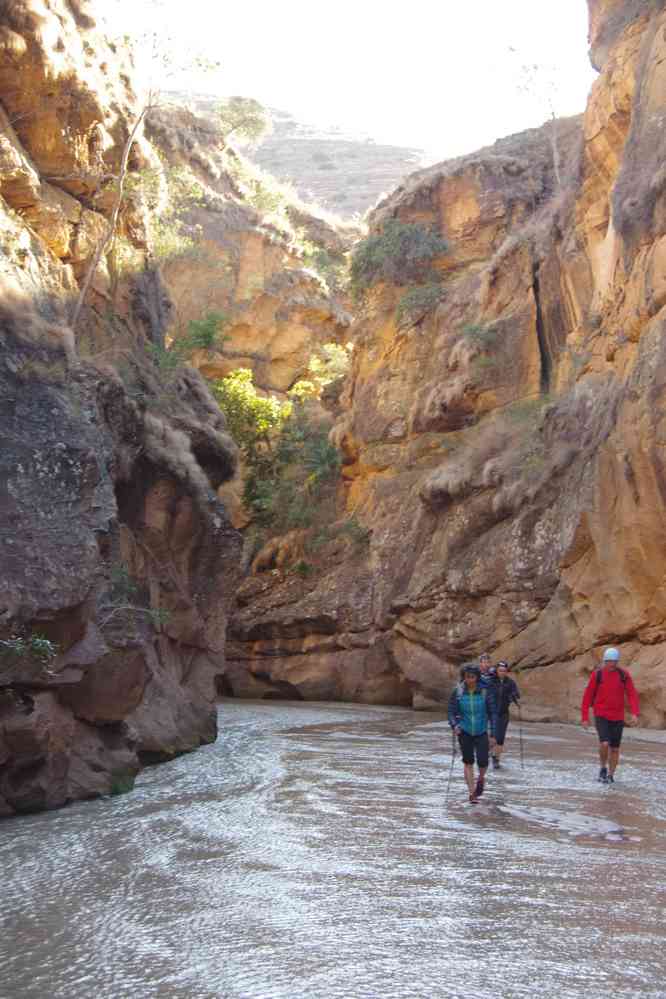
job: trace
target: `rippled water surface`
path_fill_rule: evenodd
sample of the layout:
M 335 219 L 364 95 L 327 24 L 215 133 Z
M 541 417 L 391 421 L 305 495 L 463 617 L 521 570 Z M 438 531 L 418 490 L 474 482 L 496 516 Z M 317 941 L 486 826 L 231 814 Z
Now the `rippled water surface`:
M 227 703 L 220 707 L 220 737 L 214 746 L 143 773 L 133 794 L 0 823 L 0 996 L 4 999 L 406 999 L 550 997 L 616 999 L 666 996 L 666 805 L 663 745 L 628 741 L 617 785 L 609 789 L 596 783 L 595 740 L 578 729 L 555 726 L 525 726 L 525 770 L 521 769 L 516 725 L 511 728 L 506 768 L 491 777 L 482 805 L 468 805 L 458 762 L 447 801 L 450 735 L 441 720 L 407 711 L 337 706 Z

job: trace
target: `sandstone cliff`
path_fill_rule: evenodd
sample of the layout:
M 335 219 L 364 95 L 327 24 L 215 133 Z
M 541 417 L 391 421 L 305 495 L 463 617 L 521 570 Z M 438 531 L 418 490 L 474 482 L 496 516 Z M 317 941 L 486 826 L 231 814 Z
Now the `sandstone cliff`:
M 189 359 L 214 376 L 246 363 L 260 385 L 283 392 L 306 372 L 313 344 L 343 337 L 350 320 L 317 274 L 305 266 L 303 246 L 253 208 L 230 164 L 234 157 L 200 121 L 177 109 L 155 109 L 129 149 L 127 182 L 115 239 L 99 262 L 74 331 L 69 321 L 117 201 L 120 164 L 143 102 L 134 89 L 132 55 L 97 31 L 92 6 L 77 0 L 22 0 L 0 6 L 0 501 L 0 814 L 55 807 L 71 800 L 128 788 L 140 766 L 195 747 L 216 737 L 216 679 L 223 672 L 227 611 L 239 577 L 240 540 L 218 495 L 237 472 L 237 449 L 202 376 L 170 350 L 191 321 L 218 309 L 228 317 L 224 349 L 204 351 Z M 342 256 L 345 247 L 323 221 L 305 217 L 297 223 L 312 242 Z M 42 643 L 59 654 L 44 657 Z
M 666 240 L 663 160 L 666 14 L 661 3 L 590 0 L 592 58 L 600 71 L 584 116 L 502 140 L 489 149 L 415 174 L 376 209 L 369 226 L 378 235 L 394 220 L 444 237 L 451 249 L 436 256 L 420 288 L 425 307 L 400 315 L 410 281 L 378 280 L 371 284 L 351 333 L 356 346 L 352 373 L 344 388 L 334 438 L 345 455 L 339 509 L 371 532 L 369 546 L 352 548 L 341 536 L 309 555 L 313 570 L 306 579 L 283 573 L 269 557 L 242 586 L 233 622 L 227 676 L 234 693 L 428 704 L 444 699 L 460 662 L 486 649 L 519 665 L 531 716 L 574 720 L 584 682 L 605 643 L 619 644 L 643 692 L 645 723 L 663 727 L 666 717 L 665 651 L 666 591 L 663 585 L 666 470 L 662 445 Z

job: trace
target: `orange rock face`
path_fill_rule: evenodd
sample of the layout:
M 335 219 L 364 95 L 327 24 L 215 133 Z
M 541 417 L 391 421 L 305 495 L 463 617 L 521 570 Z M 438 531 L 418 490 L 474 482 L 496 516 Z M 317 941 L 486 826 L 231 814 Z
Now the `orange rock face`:
M 340 303 L 333 299 L 316 274 L 305 268 L 300 251 L 285 232 L 268 223 L 244 200 L 231 171 L 237 154 L 225 148 L 212 122 L 180 107 L 169 106 L 151 115 L 147 133 L 173 167 L 185 167 L 204 195 L 187 217 L 198 233 L 194 250 L 163 261 L 162 273 L 175 308 L 170 332 L 175 336 L 187 330 L 188 323 L 214 311 L 226 317 L 222 347 L 196 354 L 191 361 L 208 379 L 217 379 L 242 366 L 253 370 L 255 384 L 265 391 L 284 394 L 306 374 L 311 356 L 319 345 L 346 340 L 351 319 Z M 347 245 L 325 221 L 296 212 L 294 226 L 323 247 L 331 246 L 340 255 Z
M 665 469 L 662 450 L 666 220 L 663 139 L 666 110 L 666 14 L 649 3 L 590 2 L 592 55 L 601 70 L 584 116 L 503 140 L 485 151 L 415 174 L 373 213 L 373 232 L 391 218 L 433 228 L 450 242 L 450 252 L 431 263 L 441 285 L 441 303 L 408 326 L 397 322 L 396 307 L 408 286 L 374 284 L 351 334 L 356 344 L 353 371 L 341 398 L 342 413 L 333 434 L 344 455 L 344 504 L 371 533 L 368 549 L 340 558 L 313 557 L 317 572 L 300 581 L 270 569 L 244 583 L 233 622 L 229 677 L 241 694 L 248 674 L 271 692 L 278 679 L 306 697 L 314 675 L 323 688 L 344 664 L 362 678 L 356 696 L 374 696 L 369 650 L 379 649 L 395 683 L 394 702 L 424 704 L 445 698 L 459 664 L 487 649 L 524 669 L 525 707 L 533 716 L 575 721 L 584 683 L 606 643 L 618 644 L 643 693 L 645 723 L 662 727 L 666 717 L 666 675 L 660 665 L 666 646 L 666 594 L 661 577 L 666 520 Z M 554 169 L 554 152 L 560 163 L 560 183 Z

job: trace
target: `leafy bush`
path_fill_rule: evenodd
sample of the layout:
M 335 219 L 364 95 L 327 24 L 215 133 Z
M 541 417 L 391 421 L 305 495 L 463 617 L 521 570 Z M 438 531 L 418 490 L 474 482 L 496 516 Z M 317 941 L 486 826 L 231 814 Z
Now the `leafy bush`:
M 292 398 L 302 400 L 309 397 L 320 398 L 324 388 L 347 373 L 349 369 L 353 345 L 349 343 L 342 345 L 330 342 L 315 350 L 310 360 L 308 372 L 309 377 L 294 384 L 289 394 Z
M 404 294 L 399 301 L 396 312 L 396 320 L 399 327 L 414 325 L 436 308 L 445 297 L 444 290 L 441 285 L 435 282 L 430 282 L 424 285 L 414 287 Z
M 369 236 L 357 244 L 352 253 L 350 273 L 352 292 L 357 296 L 380 280 L 402 285 L 422 278 L 428 266 L 434 259 L 447 253 L 450 245 L 436 231 L 427 229 L 416 223 L 407 223 L 392 219 L 385 223 L 380 232 Z
M 59 647 L 40 633 L 33 633 L 27 636 L 23 635 L 16 635 L 4 640 L 0 640 L 0 659 L 6 663 L 22 658 L 28 658 L 46 665 L 59 654 Z
M 329 427 L 327 423 L 313 420 L 303 402 L 284 403 L 273 398 L 260 396 L 252 382 L 252 373 L 247 369 L 239 369 L 213 385 L 218 404 L 226 417 L 229 431 L 242 451 L 246 472 L 243 498 L 245 506 L 252 514 L 255 527 L 270 534 L 279 534 L 292 529 L 310 527 L 324 504 L 331 498 L 340 464 L 339 452 L 328 440 Z
M 210 312 L 203 319 L 190 321 L 186 332 L 174 336 L 169 345 L 147 344 L 147 350 L 162 376 L 168 381 L 171 375 L 198 350 L 211 350 L 221 347 L 229 338 L 221 332 L 228 321 L 228 316 L 220 312 Z
M 296 231 L 294 240 L 296 247 L 302 255 L 305 266 L 315 272 L 325 283 L 330 291 L 335 291 L 343 288 L 346 280 L 346 264 L 344 254 L 334 255 L 323 247 L 319 246 L 307 238 L 302 229 Z
M 272 449 L 272 435 L 280 427 L 291 412 L 291 404 L 282 402 L 270 396 L 260 396 L 253 383 L 253 375 L 250 369 L 240 368 L 213 384 L 213 390 L 218 403 L 226 418 L 228 430 L 243 452 L 245 458 L 251 467 L 257 467 L 270 460 Z
M 189 353 L 197 349 L 212 350 L 229 338 L 221 336 L 221 331 L 228 321 L 228 317 L 223 313 L 214 311 L 207 314 L 203 319 L 189 321 L 187 335 L 175 341 L 174 345 Z

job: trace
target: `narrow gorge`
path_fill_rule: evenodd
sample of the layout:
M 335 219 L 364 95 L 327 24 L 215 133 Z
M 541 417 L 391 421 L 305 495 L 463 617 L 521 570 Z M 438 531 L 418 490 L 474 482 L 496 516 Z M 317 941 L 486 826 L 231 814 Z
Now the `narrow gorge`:
M 441 708 L 461 663 L 487 649 L 519 667 L 526 719 L 574 722 L 584 686 L 604 644 L 617 644 L 641 691 L 643 725 L 666 725 L 666 455 L 660 433 L 666 416 L 666 10 L 655 0 L 589 0 L 591 60 L 598 73 L 584 113 L 503 139 L 477 152 L 413 173 L 373 208 L 365 222 L 336 220 L 291 198 L 221 136 L 211 115 L 168 100 L 141 98 L 130 47 L 106 37 L 91 5 L 80 0 L 15 0 L 0 8 L 0 816 L 55 808 L 73 800 L 128 791 L 140 768 L 214 741 L 219 696 Z M 266 426 L 247 437 L 244 405 L 263 406 Z

